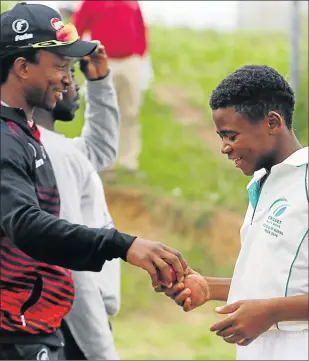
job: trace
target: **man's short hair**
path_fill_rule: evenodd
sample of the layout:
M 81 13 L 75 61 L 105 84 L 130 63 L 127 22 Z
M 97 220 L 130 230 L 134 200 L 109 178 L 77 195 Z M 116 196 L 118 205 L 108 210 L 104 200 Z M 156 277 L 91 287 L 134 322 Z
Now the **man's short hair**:
M 12 67 L 14 63 L 17 58 L 22 57 L 24 58 L 31 63 L 36 64 L 39 62 L 39 57 L 38 50 L 36 49 L 24 49 L 9 55 L 3 58 L 0 58 L 0 85 L 4 84 L 7 81 L 10 70 Z

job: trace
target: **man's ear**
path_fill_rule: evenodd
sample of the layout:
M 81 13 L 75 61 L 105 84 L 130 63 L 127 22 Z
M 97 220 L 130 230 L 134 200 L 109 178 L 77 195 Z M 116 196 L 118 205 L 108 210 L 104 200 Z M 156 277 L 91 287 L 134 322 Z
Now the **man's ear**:
M 268 122 L 269 134 L 275 134 L 279 132 L 282 128 L 284 125 L 284 120 L 282 116 L 278 113 L 274 111 L 272 111 L 268 113 L 267 118 Z
M 22 57 L 18 57 L 15 61 L 13 65 L 13 69 L 12 69 L 15 74 L 16 77 L 23 80 L 27 80 L 29 76 L 29 63 L 26 59 Z

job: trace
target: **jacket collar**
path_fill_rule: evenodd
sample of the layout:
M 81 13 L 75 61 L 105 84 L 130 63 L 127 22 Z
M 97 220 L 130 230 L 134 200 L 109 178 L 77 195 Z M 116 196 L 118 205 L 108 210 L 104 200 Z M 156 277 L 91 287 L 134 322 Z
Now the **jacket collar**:
M 35 124 L 29 124 L 26 117 L 25 112 L 20 108 L 13 108 L 8 106 L 7 107 L 5 103 L 1 102 L 0 109 L 0 117 L 6 121 L 12 121 L 20 126 L 21 129 L 30 136 L 38 141 L 40 141 L 40 134 L 37 132 L 37 128 Z

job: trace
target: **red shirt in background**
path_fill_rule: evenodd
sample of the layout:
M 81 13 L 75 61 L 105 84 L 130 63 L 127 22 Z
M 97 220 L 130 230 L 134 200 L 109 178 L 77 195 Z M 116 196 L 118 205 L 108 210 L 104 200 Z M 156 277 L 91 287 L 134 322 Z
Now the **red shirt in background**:
M 73 21 L 81 38 L 85 32 L 89 32 L 92 40 L 100 40 L 104 47 L 109 58 L 122 58 L 134 55 L 138 55 L 143 56 L 147 50 L 146 35 L 146 29 L 138 1 L 94 1 L 84 0 L 73 15 Z

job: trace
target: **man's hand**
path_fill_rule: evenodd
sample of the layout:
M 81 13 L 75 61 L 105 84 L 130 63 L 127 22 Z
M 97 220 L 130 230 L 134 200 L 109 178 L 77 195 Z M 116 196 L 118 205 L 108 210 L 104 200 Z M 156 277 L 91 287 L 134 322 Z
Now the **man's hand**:
M 104 46 L 98 41 L 94 41 L 98 44 L 95 52 L 88 56 L 83 57 L 80 62 L 80 67 L 87 80 L 95 80 L 103 78 L 107 75 L 109 70 L 108 65 L 108 58 L 105 52 Z
M 210 327 L 210 331 L 215 332 L 219 336 L 223 337 L 226 342 L 243 346 L 248 345 L 260 335 L 269 329 L 272 325 L 276 323 L 270 306 L 270 300 L 246 300 L 244 301 L 240 301 L 221 307 L 216 307 L 216 312 L 220 314 L 230 314 L 224 319 L 216 323 Z
M 177 304 L 182 307 L 185 312 L 188 312 L 210 300 L 210 293 L 208 284 L 206 280 L 203 276 L 189 268 L 188 267 L 185 277 L 184 282 L 179 282 L 174 284 L 172 288 L 167 288 L 162 285 L 155 289 L 156 292 L 164 292 L 166 296 L 172 298 L 175 302 Z
M 128 263 L 144 269 L 150 274 L 152 281 L 153 288 L 157 288 L 161 283 L 159 279 L 159 274 L 162 273 L 162 283 L 167 287 L 172 287 L 172 274 L 169 266 L 171 266 L 175 272 L 178 281 L 183 282 L 185 271 L 187 268 L 187 264 L 179 252 L 168 247 L 160 243 L 142 239 L 140 238 L 136 238 L 128 250 L 126 259 Z

